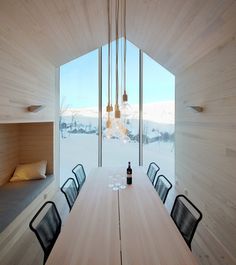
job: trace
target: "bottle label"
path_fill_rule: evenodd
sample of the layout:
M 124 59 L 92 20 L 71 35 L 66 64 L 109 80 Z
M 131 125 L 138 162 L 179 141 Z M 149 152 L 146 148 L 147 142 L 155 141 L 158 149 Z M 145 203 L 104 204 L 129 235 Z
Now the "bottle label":
M 132 184 L 132 174 L 127 174 L 127 184 L 130 185 Z

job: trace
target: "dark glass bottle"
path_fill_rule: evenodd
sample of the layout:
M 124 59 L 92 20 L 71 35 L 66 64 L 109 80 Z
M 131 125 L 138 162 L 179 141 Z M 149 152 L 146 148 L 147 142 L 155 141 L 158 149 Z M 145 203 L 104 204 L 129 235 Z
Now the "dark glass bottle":
M 128 162 L 127 175 L 127 184 L 130 185 L 132 184 L 132 171 L 131 164 L 132 163 Z

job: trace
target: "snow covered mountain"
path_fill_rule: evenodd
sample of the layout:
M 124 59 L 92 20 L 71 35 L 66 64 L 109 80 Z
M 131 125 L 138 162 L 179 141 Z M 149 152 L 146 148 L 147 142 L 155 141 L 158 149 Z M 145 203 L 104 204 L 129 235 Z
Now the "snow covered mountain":
M 175 106 L 174 101 L 165 101 L 161 102 L 144 104 L 143 107 L 143 119 L 147 121 L 163 124 L 174 124 L 175 114 Z M 92 107 L 90 108 L 79 108 L 75 109 L 71 108 L 70 109 L 62 110 L 61 111 L 63 117 L 69 116 L 94 118 L 98 117 L 98 108 L 96 107 Z M 139 117 L 139 106 L 137 105 L 131 105 L 132 111 L 131 119 L 138 119 Z M 105 107 L 103 110 L 103 117 L 105 118 L 106 116 Z

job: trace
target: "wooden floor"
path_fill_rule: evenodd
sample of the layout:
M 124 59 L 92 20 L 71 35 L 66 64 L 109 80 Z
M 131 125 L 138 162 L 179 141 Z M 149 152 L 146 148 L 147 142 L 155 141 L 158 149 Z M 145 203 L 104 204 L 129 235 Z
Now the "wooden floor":
M 0 261 L 1 265 L 43 265 L 43 252 L 34 234 L 28 229 L 14 246 L 11 250 L 10 255 L 5 258 L 5 259 Z M 215 250 L 210 249 L 210 244 L 206 240 L 210 238 L 204 235 L 203 226 L 200 225 L 195 235 L 192 244 L 192 250 L 198 261 L 200 265 L 232 265 L 224 260 L 221 260 L 220 257 L 216 257 L 214 260 L 209 258 L 215 255 L 211 252 Z M 59 190 L 55 195 L 53 200 L 54 200 L 57 206 L 61 216 L 64 223 L 69 212 L 69 209 L 64 197 Z M 176 193 L 175 189 L 173 188 L 168 196 L 165 205 L 170 213 Z M 201 232 L 199 234 L 198 230 Z

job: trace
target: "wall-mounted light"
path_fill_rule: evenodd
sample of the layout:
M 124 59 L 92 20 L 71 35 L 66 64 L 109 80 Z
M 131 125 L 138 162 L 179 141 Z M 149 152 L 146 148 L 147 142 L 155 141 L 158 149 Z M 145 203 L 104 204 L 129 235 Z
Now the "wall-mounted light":
M 190 108 L 197 112 L 203 112 L 204 108 L 201 106 L 188 106 L 188 108 Z
M 34 112 L 34 113 L 38 112 L 44 108 L 46 106 L 40 105 L 31 105 L 27 107 L 28 112 Z

